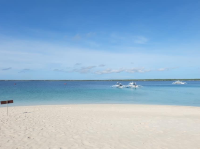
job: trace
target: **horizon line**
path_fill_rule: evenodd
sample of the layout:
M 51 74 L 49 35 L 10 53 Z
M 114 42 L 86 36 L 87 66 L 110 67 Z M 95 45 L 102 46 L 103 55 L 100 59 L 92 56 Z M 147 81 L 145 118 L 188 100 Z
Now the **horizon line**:
M 200 81 L 200 79 L 110 79 L 94 80 L 72 80 L 74 79 L 70 80 L 64 80 L 50 79 L 44 80 L 46 79 L 42 79 L 26 80 L 19 80 L 11 79 L 13 80 L 9 79 L 10 80 L 4 79 L 6 80 L 0 80 L 1 81 L 171 81 L 178 80 L 182 80 L 195 81 L 193 80 L 198 81 Z

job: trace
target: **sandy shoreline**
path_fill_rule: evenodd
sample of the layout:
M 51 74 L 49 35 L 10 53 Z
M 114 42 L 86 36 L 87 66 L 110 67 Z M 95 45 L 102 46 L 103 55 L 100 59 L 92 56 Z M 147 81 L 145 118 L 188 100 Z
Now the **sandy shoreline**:
M 91 105 L 87 105 L 73 105 L 39 106 L 15 107 L 9 107 L 9 116 L 6 115 L 6 108 L 0 108 L 0 149 L 79 149 L 200 149 L 200 107 L 169 106 L 149 105 L 124 105 L 101 104 Z

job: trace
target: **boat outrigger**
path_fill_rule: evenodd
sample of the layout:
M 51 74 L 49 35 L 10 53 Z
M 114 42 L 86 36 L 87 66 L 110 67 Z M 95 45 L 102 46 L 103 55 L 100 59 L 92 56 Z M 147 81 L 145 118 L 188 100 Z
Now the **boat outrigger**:
M 128 88 L 139 88 L 140 86 L 141 85 L 137 85 L 136 82 L 131 82 L 127 85 L 122 85 L 121 83 L 117 82 L 117 84 L 112 86 L 112 87 L 117 88 L 125 88 L 123 87 Z
M 123 88 L 123 85 L 122 84 L 117 82 L 117 83 L 116 87 L 119 88 Z
M 125 86 L 128 88 L 138 88 L 140 86 L 136 85 L 136 82 L 130 82 L 129 85 Z
M 124 87 L 121 83 L 117 82 L 117 84 L 112 86 L 113 87 L 119 88 L 123 88 Z
M 178 81 L 173 82 L 172 84 L 186 84 L 186 82 L 183 82 L 178 80 Z

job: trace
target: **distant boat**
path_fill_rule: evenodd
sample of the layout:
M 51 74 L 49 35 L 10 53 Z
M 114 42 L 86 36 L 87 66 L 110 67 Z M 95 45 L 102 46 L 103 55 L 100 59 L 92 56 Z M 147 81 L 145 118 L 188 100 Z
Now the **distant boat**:
M 173 82 L 172 84 L 186 84 L 186 82 L 183 82 L 178 80 L 178 81 Z
M 117 85 L 113 85 L 112 87 L 121 88 L 125 87 L 120 83 L 117 82 Z
M 123 88 L 123 85 L 122 84 L 117 82 L 117 88 Z
M 129 85 L 125 86 L 128 88 L 138 88 L 139 86 L 135 84 L 137 83 L 134 82 L 130 82 Z

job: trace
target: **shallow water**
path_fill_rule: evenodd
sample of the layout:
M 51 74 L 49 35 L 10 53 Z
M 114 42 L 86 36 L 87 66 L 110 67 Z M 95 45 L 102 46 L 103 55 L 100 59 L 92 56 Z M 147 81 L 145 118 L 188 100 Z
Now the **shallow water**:
M 171 81 L 137 81 L 137 85 L 141 85 L 143 86 L 137 89 L 123 88 L 122 89 L 116 88 L 112 88 L 111 86 L 116 84 L 117 81 L 53 81 L 0 81 L 0 101 L 5 100 L 14 100 L 14 104 L 10 104 L 9 106 L 39 105 L 68 104 L 101 104 L 105 103 L 128 104 L 149 104 L 172 105 L 200 106 L 200 81 L 187 81 L 187 84 L 183 85 L 173 85 Z M 129 81 L 119 81 L 124 85 L 128 85 Z M 0 107 L 6 106 L 5 105 L 1 105 Z

